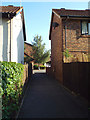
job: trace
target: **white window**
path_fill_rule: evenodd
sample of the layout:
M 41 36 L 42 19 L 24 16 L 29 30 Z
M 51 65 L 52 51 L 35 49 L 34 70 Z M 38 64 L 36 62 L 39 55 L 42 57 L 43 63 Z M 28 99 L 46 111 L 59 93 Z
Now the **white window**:
M 87 24 L 89 23 L 85 22 L 82 22 L 82 34 L 88 34 L 88 25 Z
M 87 34 L 90 35 L 90 22 L 86 21 L 82 21 L 81 29 L 81 33 L 85 35 Z

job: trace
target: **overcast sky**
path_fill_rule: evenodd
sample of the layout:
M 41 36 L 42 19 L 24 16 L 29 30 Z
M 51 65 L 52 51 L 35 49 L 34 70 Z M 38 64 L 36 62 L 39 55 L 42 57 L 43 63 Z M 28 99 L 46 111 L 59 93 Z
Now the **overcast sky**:
M 66 1 L 62 2 L 30 2 L 31 1 L 29 0 L 21 0 L 21 2 L 22 7 L 23 5 L 24 11 L 25 22 L 26 32 L 27 42 L 31 43 L 31 40 L 32 42 L 34 36 L 38 34 L 39 35 L 41 35 L 44 43 L 46 43 L 46 49 L 50 49 L 51 48 L 50 43 L 49 36 L 50 24 L 51 18 L 52 8 L 58 9 L 62 8 L 69 9 L 74 9 L 79 10 L 88 9 L 88 1 L 90 0 L 83 0 L 85 1 L 81 0 L 84 2 L 79 1 L 81 2 L 64 2 Z M 20 2 L 14 2 L 16 1 L 18 0 L 7 0 L 5 1 L 15 1 L 13 2 L 2 2 L 2 4 L 3 6 L 8 5 L 20 6 Z M 23 1 L 29 1 L 29 2 L 22 2 Z M 20 1 L 20 0 L 19 0 L 17 1 Z M 50 0 L 52 1 L 54 0 Z M 76 1 L 78 0 L 74 0 Z

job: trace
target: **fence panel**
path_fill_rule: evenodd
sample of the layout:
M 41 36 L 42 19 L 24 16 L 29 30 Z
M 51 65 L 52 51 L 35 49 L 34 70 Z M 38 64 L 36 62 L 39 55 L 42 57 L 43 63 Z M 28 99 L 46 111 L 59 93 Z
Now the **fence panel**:
M 89 76 L 90 62 L 81 63 L 77 62 L 79 63 L 73 63 L 75 62 L 71 63 L 63 63 L 63 83 L 66 87 L 75 92 L 80 94 L 84 97 L 88 99 L 88 83 L 89 78 L 88 74 Z
M 63 65 L 63 84 L 67 87 L 72 90 L 72 84 L 71 86 L 72 78 L 72 72 L 71 74 L 69 73 L 73 71 L 71 71 L 71 63 L 66 64 L 68 63 L 64 64 Z
M 23 80 L 23 84 L 25 84 L 28 80 L 28 64 L 25 64 L 24 67 Z

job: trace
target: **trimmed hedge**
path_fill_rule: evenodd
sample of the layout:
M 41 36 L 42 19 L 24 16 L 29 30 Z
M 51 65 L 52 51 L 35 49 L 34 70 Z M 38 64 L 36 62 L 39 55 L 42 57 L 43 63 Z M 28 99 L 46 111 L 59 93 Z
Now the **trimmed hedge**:
M 46 66 L 42 65 L 41 64 L 40 69 L 45 69 L 45 67 Z
M 37 70 L 40 68 L 41 69 L 45 69 L 45 67 L 46 66 L 42 65 L 39 67 L 38 65 L 34 65 L 34 69 Z
M 34 65 L 34 67 L 33 65 L 34 69 L 38 69 L 38 65 Z
M 12 118 L 14 115 L 15 117 L 16 111 L 18 111 L 19 107 L 19 102 L 22 92 L 23 81 L 22 83 L 23 76 L 24 66 L 22 64 L 13 62 L 9 62 L 3 61 L 5 62 L 0 62 L 0 72 L 2 76 L 1 75 L 0 83 L 2 80 L 2 84 L 0 84 L 0 89 L 2 97 L 2 115 L 3 119 Z

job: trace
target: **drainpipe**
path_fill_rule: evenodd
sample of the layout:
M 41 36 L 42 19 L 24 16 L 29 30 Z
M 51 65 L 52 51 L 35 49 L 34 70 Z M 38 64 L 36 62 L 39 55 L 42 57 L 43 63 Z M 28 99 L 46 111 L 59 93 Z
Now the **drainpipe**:
M 10 42 L 9 55 L 9 62 L 11 62 L 11 18 L 9 13 L 8 15 L 10 22 Z
M 10 20 L 10 63 L 11 61 L 11 18 Z
M 67 32 L 66 29 L 67 31 L 67 26 L 65 22 L 65 50 L 67 47 Z
M 67 49 L 67 23 L 66 23 L 69 17 L 68 15 L 65 21 L 65 49 Z

